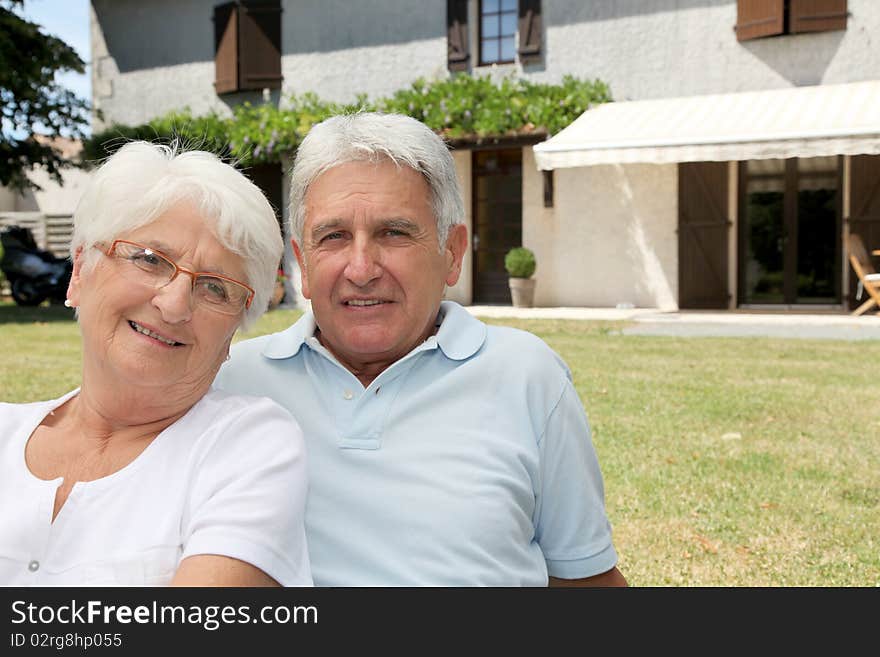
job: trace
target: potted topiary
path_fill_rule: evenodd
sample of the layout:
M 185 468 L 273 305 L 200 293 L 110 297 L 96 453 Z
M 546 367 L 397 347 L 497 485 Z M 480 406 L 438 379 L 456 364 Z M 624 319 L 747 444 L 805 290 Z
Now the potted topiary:
M 536 262 L 534 254 L 530 249 L 523 247 L 514 247 L 505 256 L 504 265 L 509 277 L 509 284 L 513 305 L 517 307 L 533 307 L 535 279 L 531 278 L 536 268 Z

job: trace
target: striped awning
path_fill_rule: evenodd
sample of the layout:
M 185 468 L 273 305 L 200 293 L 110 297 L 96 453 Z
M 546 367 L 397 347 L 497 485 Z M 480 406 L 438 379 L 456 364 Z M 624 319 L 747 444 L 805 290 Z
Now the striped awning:
M 586 111 L 570 125 L 549 139 L 533 147 L 538 167 L 543 170 L 613 163 L 670 163 L 696 161 L 724 161 L 837 155 L 880 154 L 880 79 L 864 82 L 650 100 L 606 103 Z

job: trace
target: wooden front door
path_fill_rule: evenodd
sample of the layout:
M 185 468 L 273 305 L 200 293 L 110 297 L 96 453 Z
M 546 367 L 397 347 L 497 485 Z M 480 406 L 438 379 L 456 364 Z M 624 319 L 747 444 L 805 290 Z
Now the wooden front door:
M 504 257 L 511 248 L 522 245 L 522 148 L 474 151 L 472 164 L 473 216 L 472 246 L 473 252 L 473 303 L 478 304 L 511 304 L 508 282 L 508 278 L 504 265 Z
M 727 215 L 728 166 L 726 162 L 679 163 L 679 216 L 678 233 L 679 255 L 679 307 L 687 309 L 726 309 L 729 305 L 728 278 L 728 234 L 731 223 Z

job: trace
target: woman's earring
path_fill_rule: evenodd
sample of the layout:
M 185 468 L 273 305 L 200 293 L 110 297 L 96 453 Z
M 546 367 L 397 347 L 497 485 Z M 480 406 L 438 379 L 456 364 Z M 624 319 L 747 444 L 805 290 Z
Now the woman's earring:
M 68 308 L 72 308 L 73 306 L 69 299 L 65 299 L 64 303 L 63 305 Z

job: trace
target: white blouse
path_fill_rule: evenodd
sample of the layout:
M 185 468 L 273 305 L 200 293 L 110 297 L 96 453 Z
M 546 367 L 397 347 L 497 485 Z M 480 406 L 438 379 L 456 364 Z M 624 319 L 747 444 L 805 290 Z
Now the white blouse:
M 0 586 L 156 586 L 169 584 L 182 559 L 195 554 L 224 555 L 248 562 L 286 586 L 312 585 L 303 521 L 306 491 L 306 465 L 302 431 L 287 410 L 265 398 L 231 394 L 212 389 L 180 419 L 160 433 L 138 457 L 114 474 L 92 481 L 76 483 L 53 523 L 52 518 L 55 494 L 63 479 L 41 480 L 26 465 L 25 448 L 30 436 L 48 414 L 79 392 L 75 390 L 56 400 L 26 404 L 0 403 Z

